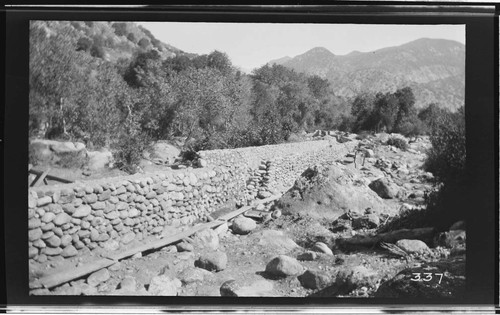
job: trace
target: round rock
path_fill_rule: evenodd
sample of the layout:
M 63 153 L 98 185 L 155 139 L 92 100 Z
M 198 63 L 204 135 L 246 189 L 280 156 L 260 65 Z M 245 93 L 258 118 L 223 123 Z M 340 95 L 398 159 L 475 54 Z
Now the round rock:
M 209 271 L 220 271 L 225 269 L 227 265 L 227 257 L 226 253 L 217 251 L 215 252 L 203 253 L 199 259 L 195 261 L 195 266 L 201 268 L 205 269 Z
M 430 251 L 429 247 L 423 241 L 417 240 L 413 240 L 403 239 L 396 242 L 396 245 L 405 251 L 409 253 L 424 253 Z
M 270 275 L 275 276 L 282 277 L 295 276 L 299 275 L 303 273 L 304 269 L 300 263 L 296 259 L 283 255 L 279 255 L 281 256 L 276 257 L 269 262 L 266 266 L 265 272 Z
M 243 217 L 239 217 L 234 220 L 232 224 L 232 229 L 234 233 L 244 235 L 249 233 L 256 228 L 256 222 L 253 220 L 249 218 Z
M 108 270 L 104 268 L 91 274 L 87 279 L 87 283 L 90 285 L 94 287 L 98 285 L 103 282 L 107 281 L 110 277 L 109 271 Z
M 298 279 L 303 287 L 310 289 L 322 289 L 330 285 L 331 281 L 330 277 L 324 272 L 319 270 L 308 270 L 298 277 Z
M 153 295 L 166 296 L 177 296 L 178 290 L 182 285 L 181 281 L 168 275 L 159 275 L 161 276 L 156 276 L 152 278 L 147 292 Z

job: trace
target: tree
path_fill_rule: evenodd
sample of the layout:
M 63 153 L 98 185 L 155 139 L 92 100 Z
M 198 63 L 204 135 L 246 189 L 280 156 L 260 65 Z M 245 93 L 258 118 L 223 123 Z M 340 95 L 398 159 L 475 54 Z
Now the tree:
M 186 55 L 182 54 L 179 54 L 171 58 L 166 59 L 163 63 L 163 66 L 169 70 L 170 71 L 176 72 L 180 72 L 187 69 L 192 66 L 192 62 Z
M 134 33 L 128 33 L 127 38 L 130 42 L 135 43 L 136 43 L 136 39 Z
M 97 44 L 93 44 L 90 50 L 90 55 L 93 57 L 99 58 L 103 59 L 105 55 L 105 51 L 104 51 L 103 47 Z
M 314 75 L 307 78 L 307 80 L 308 86 L 313 96 L 318 99 L 321 99 L 327 96 L 328 96 L 330 89 L 330 82 L 326 79 L 324 79 L 316 75 Z
M 78 41 L 76 50 L 79 51 L 83 51 L 88 52 L 92 46 L 92 41 L 87 37 L 81 37 Z
M 149 72 L 154 72 L 159 73 L 161 65 L 160 55 L 156 51 L 152 50 L 151 51 L 138 53 L 128 67 L 124 74 L 124 78 L 127 83 L 131 86 L 137 88 L 147 86 L 148 83 L 144 79 L 148 77 L 151 78 L 156 75 L 148 75 Z
M 116 22 L 111 25 L 114 30 L 115 34 L 118 36 L 123 36 L 127 35 L 127 24 L 123 22 Z
M 145 37 L 144 37 L 140 39 L 138 43 L 139 46 L 144 49 L 147 49 L 150 44 L 151 44 L 149 39 Z
M 49 137 L 71 136 L 69 132 L 71 122 L 67 120 L 68 116 L 75 111 L 76 99 L 82 94 L 86 87 L 85 80 L 82 74 L 85 65 L 89 60 L 90 56 L 76 50 L 76 35 L 74 29 L 69 26 L 63 27 L 53 34 L 48 34 L 44 29 L 41 21 L 30 22 L 30 76 L 29 80 L 30 88 L 30 133 L 34 135 L 41 131 L 44 137 Z
M 232 65 L 230 60 L 227 54 L 215 50 L 207 56 L 207 66 L 220 71 L 222 74 L 227 75 L 232 71 Z
M 439 122 L 442 120 L 442 116 L 449 114 L 447 110 L 439 107 L 437 103 L 431 103 L 426 107 L 419 112 L 418 115 L 419 119 L 426 125 L 428 132 L 432 133 L 439 126 Z

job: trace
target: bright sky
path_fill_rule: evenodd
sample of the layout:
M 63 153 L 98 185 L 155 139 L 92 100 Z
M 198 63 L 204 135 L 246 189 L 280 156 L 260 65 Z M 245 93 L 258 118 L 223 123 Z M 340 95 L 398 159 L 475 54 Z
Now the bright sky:
M 227 53 L 234 65 L 240 67 L 244 70 L 250 70 L 263 65 L 269 61 L 287 56 L 293 57 L 301 54 L 315 47 L 324 47 L 337 55 L 345 55 L 355 50 L 363 52 L 367 52 L 390 46 L 397 46 L 423 37 L 448 39 L 457 41 L 465 44 L 465 25 L 389 25 L 345 24 L 289 24 L 267 23 L 217 23 L 139 22 L 143 26 L 151 31 L 156 38 L 175 47 L 187 52 L 201 54 L 207 54 L 215 50 Z

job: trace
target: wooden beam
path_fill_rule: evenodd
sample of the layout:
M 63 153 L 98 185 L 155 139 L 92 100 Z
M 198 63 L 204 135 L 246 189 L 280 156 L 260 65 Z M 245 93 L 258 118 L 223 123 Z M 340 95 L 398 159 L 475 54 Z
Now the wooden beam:
M 70 281 L 77 279 L 101 269 L 108 267 L 116 263 L 117 262 L 109 259 L 104 258 L 96 261 L 90 262 L 78 267 L 63 271 L 40 278 L 37 282 L 41 284 L 44 287 L 49 289 Z
M 46 177 L 47 179 L 52 180 L 58 181 L 64 183 L 73 183 L 73 181 L 59 177 L 52 175 L 47 174 Z M 43 172 L 38 170 L 32 169 L 31 170 L 30 168 L 29 173 L 37 175 L 39 175 L 43 174 Z
M 34 187 L 38 186 L 40 182 L 44 181 L 46 176 L 47 176 L 49 171 L 50 171 L 50 167 L 45 170 L 45 171 L 40 174 L 39 173 L 36 179 L 32 182 L 30 186 L 33 187 Z M 30 170 L 30 172 L 33 172 L 33 170 Z
M 252 209 L 256 206 L 252 205 L 250 206 L 245 206 L 239 209 L 219 217 L 219 219 L 228 220 L 232 219 L 232 218 Z M 259 200 L 256 201 L 255 204 L 261 204 L 270 202 L 280 198 L 282 196 L 280 195 L 275 195 L 268 198 Z
M 128 250 L 120 253 L 112 253 L 105 256 L 107 258 L 112 259 L 117 261 L 126 258 L 130 257 L 138 253 L 161 248 L 170 244 L 177 242 L 194 234 L 202 230 L 209 228 L 216 227 L 226 222 L 218 220 L 208 223 L 202 224 L 191 229 L 174 235 L 163 238 L 157 241 L 142 245 Z
M 375 245 L 380 242 L 391 243 L 395 243 L 399 240 L 404 239 L 415 239 L 420 240 L 425 242 L 429 242 L 433 237 L 435 232 L 434 228 L 419 228 L 415 229 L 403 229 L 375 235 L 360 236 L 356 236 L 349 238 L 340 238 L 336 240 L 337 245 L 338 245 L 342 248 L 349 250 L 350 249 L 355 249 L 360 246 L 365 247 L 370 247 Z

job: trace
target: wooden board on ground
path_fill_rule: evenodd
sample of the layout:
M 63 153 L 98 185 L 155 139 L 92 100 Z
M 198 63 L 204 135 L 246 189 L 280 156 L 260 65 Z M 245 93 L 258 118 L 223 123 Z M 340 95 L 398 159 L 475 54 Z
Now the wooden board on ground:
M 40 278 L 37 282 L 41 284 L 44 287 L 49 289 L 54 287 L 84 276 L 93 272 L 112 265 L 117 262 L 109 259 L 104 258 L 96 261 L 87 263 L 79 267 L 73 268 L 66 271 L 59 272 L 45 277 Z
M 41 180 L 46 180 L 46 179 L 58 181 L 64 183 L 73 183 L 73 181 L 56 176 L 48 174 L 48 173 L 50 171 L 50 167 L 45 171 L 35 170 L 37 169 L 30 168 L 29 171 L 30 174 L 33 174 L 39 176 L 32 182 L 31 187 L 38 184 L 35 182 L 39 182 Z
M 140 252 L 142 252 L 161 248 L 170 244 L 177 242 L 194 234 L 204 229 L 216 227 L 226 222 L 218 220 L 208 223 L 202 224 L 191 229 L 171 236 L 166 237 L 154 242 L 142 245 L 120 253 L 112 253 L 105 256 L 107 258 L 115 260 L 121 260 L 132 256 Z
M 45 170 L 46 171 L 40 172 L 42 171 L 36 172 L 33 169 L 29 170 L 29 172 L 37 175 L 37 176 L 30 186 L 33 187 L 35 187 L 39 185 L 42 181 L 46 184 L 47 184 L 46 177 L 48 174 L 50 170 L 50 167 Z
M 361 236 L 357 236 L 350 238 L 341 238 L 336 241 L 338 245 L 342 248 L 346 249 L 355 248 L 360 246 L 365 247 L 370 247 L 375 245 L 381 242 L 390 243 L 394 243 L 402 239 L 413 239 L 420 240 L 426 242 L 431 241 L 433 237 L 435 232 L 434 228 L 419 228 L 415 229 L 403 229 L 390 232 L 373 235 Z

